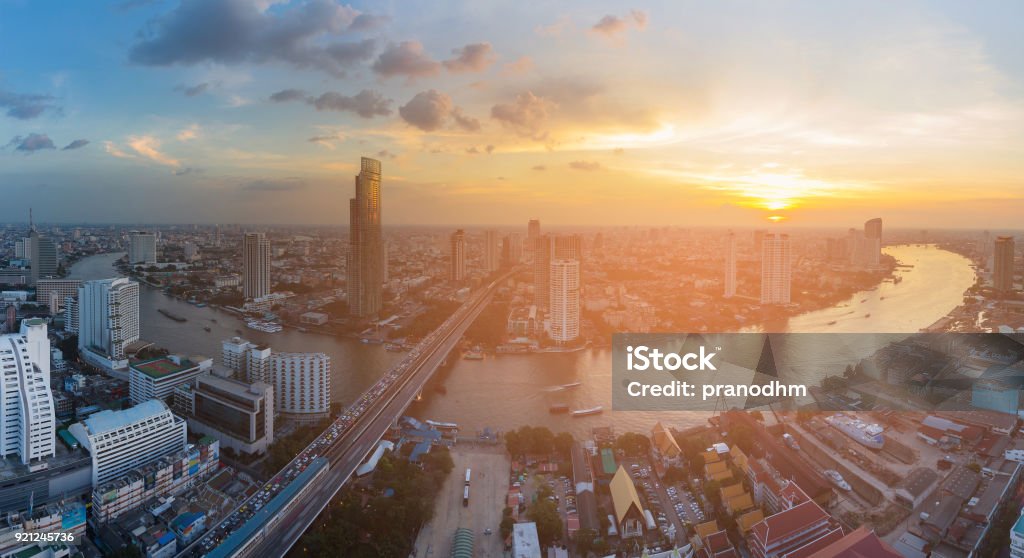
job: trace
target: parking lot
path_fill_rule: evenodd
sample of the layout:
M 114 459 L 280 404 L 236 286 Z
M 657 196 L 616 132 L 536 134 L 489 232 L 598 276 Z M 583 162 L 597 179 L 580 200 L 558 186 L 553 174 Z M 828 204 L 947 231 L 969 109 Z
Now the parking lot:
M 674 526 L 676 542 L 681 541 L 687 531 L 685 527 L 706 521 L 703 509 L 702 496 L 693 494 L 686 486 L 667 486 L 661 483 L 653 473 L 650 465 L 642 461 L 629 463 L 627 467 L 638 490 L 645 495 L 652 514 L 662 534 L 668 536 L 670 532 L 669 525 Z

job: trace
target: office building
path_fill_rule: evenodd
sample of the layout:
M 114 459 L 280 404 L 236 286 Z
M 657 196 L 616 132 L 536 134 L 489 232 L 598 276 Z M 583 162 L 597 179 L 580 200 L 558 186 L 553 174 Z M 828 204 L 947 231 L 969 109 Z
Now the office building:
M 456 284 L 461 283 L 466 280 L 466 260 L 465 235 L 463 229 L 459 229 L 450 236 L 450 246 L 449 281 Z
M 791 253 L 790 240 L 788 234 L 768 233 L 762 238 L 761 285 L 760 304 L 771 305 L 789 304 L 791 293 Z
M 45 320 L 34 318 L 22 321 L 20 333 L 0 335 L 0 369 L 2 380 L 0 384 L 0 456 L 17 455 L 23 464 L 53 456 L 55 452 L 55 409 L 50 384 L 50 348 Z
M 550 281 L 550 302 L 551 338 L 557 343 L 564 343 L 572 341 L 579 337 L 580 322 L 580 298 L 579 261 L 572 259 L 561 259 L 551 262 Z
M 187 418 L 189 431 L 213 436 L 221 440 L 221 446 L 242 453 L 265 453 L 274 439 L 274 406 L 273 387 L 261 382 L 249 383 L 229 378 L 217 373 L 206 373 L 197 377 L 194 382 L 180 385 L 174 391 L 174 408 L 177 415 Z
M 129 365 L 130 398 L 134 405 L 153 399 L 167 401 L 173 394 L 176 387 L 183 384 L 192 382 L 196 377 L 212 368 L 212 359 L 204 358 L 197 358 L 193 360 L 177 355 L 167 355 L 169 356 L 134 362 Z
M 877 267 L 880 265 L 882 234 L 882 218 L 875 218 L 869 220 L 864 223 L 863 239 L 864 243 L 864 264 L 870 267 Z
M 383 268 L 384 264 L 382 230 L 381 164 L 378 160 L 362 157 L 360 173 L 355 177 L 355 196 L 350 201 L 349 227 L 350 231 L 346 271 L 347 275 L 347 293 L 349 314 L 359 317 L 374 317 L 380 312 L 382 302 Z
M 199 258 L 199 251 L 198 247 L 196 243 L 191 241 L 186 241 L 183 246 L 183 253 L 185 261 L 191 262 Z
M 36 284 L 36 299 L 38 304 L 47 304 L 52 315 L 64 310 L 66 298 L 77 298 L 78 292 L 81 281 L 73 279 L 39 279 Z
M 262 299 L 271 293 L 270 267 L 271 263 L 270 244 L 263 233 L 248 232 L 243 236 L 243 271 L 242 276 L 243 294 L 246 301 Z
M 994 243 L 992 284 L 995 290 L 1001 293 L 1006 293 L 1012 291 L 1014 287 L 1013 283 L 1015 268 L 1014 264 L 1015 250 L 1015 239 L 1011 236 L 998 236 Z
M 113 479 L 119 478 L 134 469 L 155 462 L 161 458 L 186 449 L 187 443 L 187 428 L 185 420 L 174 415 L 162 400 L 149 400 L 128 409 L 119 411 L 105 410 L 94 414 L 68 428 L 71 433 L 91 455 L 93 487 L 97 487 Z
M 82 282 L 80 286 L 77 305 L 78 315 L 78 347 L 83 358 L 97 366 L 113 370 L 124 370 L 127 366 L 126 347 L 139 339 L 139 284 L 126 278 L 116 278 Z
M 500 248 L 497 231 L 493 230 L 486 230 L 484 233 L 484 253 L 483 264 L 484 270 L 488 273 L 492 273 L 498 270 L 501 264 L 500 253 Z
M 527 248 L 531 253 L 535 248 L 541 233 L 541 228 L 540 221 L 536 219 L 532 219 L 528 221 L 527 236 Z
M 501 265 L 508 268 L 512 267 L 520 263 L 523 257 L 523 249 L 522 238 L 519 233 L 511 233 L 503 238 L 502 243 L 502 261 Z
M 272 353 L 269 359 L 270 375 L 273 381 L 273 397 L 276 411 L 289 418 L 301 421 L 305 420 L 314 421 L 330 415 L 331 393 L 330 357 L 323 353 Z
M 145 504 L 149 499 L 175 495 L 187 489 L 206 476 L 218 470 L 221 443 L 213 437 L 205 436 L 194 445 L 190 445 L 185 449 L 160 458 L 154 462 L 132 470 L 122 476 L 94 488 L 92 492 L 92 518 L 99 523 L 105 523 Z
M 725 264 L 724 297 L 729 298 L 735 296 L 736 292 L 737 269 L 736 266 L 736 238 L 733 232 L 730 230 L 726 238 Z
M 148 266 L 157 264 L 156 245 L 156 234 L 139 231 L 131 231 L 128 236 L 128 263 L 131 265 L 139 265 Z
M 70 296 L 65 298 L 64 305 L 64 330 L 69 333 L 76 334 L 77 336 L 79 325 L 78 303 L 77 296 L 73 297 Z
M 42 236 L 33 228 L 28 239 L 30 243 L 31 277 L 31 284 L 35 285 L 40 279 L 56 277 L 58 272 L 58 264 L 57 247 L 49 238 Z

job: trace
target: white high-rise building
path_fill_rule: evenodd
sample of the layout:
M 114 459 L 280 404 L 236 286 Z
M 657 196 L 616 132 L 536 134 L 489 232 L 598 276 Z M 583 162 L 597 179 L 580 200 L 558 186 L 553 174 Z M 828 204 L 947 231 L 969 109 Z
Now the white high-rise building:
M 736 262 L 736 238 L 733 232 L 729 231 L 726 241 L 725 260 L 725 280 L 724 297 L 729 298 L 735 296 L 736 292 L 737 269 Z
M 121 477 L 129 471 L 185 449 L 187 445 L 187 428 L 185 420 L 174 415 L 162 400 L 149 400 L 128 409 L 119 411 L 105 410 L 92 415 L 82 422 L 71 425 L 69 431 L 90 453 L 92 460 L 92 479 L 94 488 L 109 480 Z
M 41 460 L 55 455 L 55 409 L 50 384 L 50 349 L 45 321 L 37 318 L 22 320 L 20 333 L 0 336 L 0 457 L 17 454 L 23 464 L 29 464 L 33 460 Z
M 126 347 L 139 339 L 139 284 L 126 278 L 115 278 L 82 282 L 79 288 L 78 305 L 78 345 L 80 353 L 87 359 L 114 370 L 125 369 L 127 365 Z
M 78 334 L 79 320 L 78 303 L 77 296 L 73 297 L 65 297 L 64 308 L 64 330 L 69 333 Z
M 790 240 L 787 234 L 770 233 L 764 235 L 762 242 L 762 259 L 761 292 L 760 303 L 768 305 L 774 305 L 789 304 L 791 300 L 791 253 Z
M 263 233 L 245 233 L 243 240 L 243 292 L 244 296 L 247 301 L 264 298 L 271 293 L 270 273 L 271 259 L 270 244 Z
M 129 235 L 128 263 L 132 265 L 154 265 L 157 263 L 156 250 L 156 234 L 139 231 L 131 231 Z
M 574 340 L 579 337 L 580 319 L 580 265 L 578 260 L 572 259 L 560 259 L 550 262 L 550 304 L 551 338 L 558 343 L 564 343 Z
M 501 248 L 499 245 L 498 233 L 494 230 L 486 230 L 484 233 L 484 268 L 486 272 L 491 273 L 498 270 L 501 264 L 501 257 L 500 259 Z
M 330 359 L 325 353 L 272 353 L 269 359 L 270 376 L 273 382 L 275 408 L 277 412 L 299 420 L 317 420 L 330 414 L 331 392 Z

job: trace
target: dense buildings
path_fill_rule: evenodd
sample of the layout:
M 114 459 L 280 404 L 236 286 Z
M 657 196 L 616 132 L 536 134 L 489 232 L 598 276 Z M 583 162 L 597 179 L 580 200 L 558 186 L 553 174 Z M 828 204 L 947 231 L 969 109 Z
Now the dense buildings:
M 250 232 L 243 236 L 243 271 L 242 278 L 244 298 L 248 301 L 262 299 L 271 293 L 270 271 L 271 254 L 269 240 L 265 237 L 264 233 Z
M 197 444 L 160 458 L 153 462 L 132 470 L 121 476 L 94 488 L 92 495 L 92 517 L 95 522 L 104 523 L 143 505 L 152 498 L 176 494 L 195 484 L 198 480 L 217 470 L 219 466 L 220 441 L 208 436 L 200 439 Z
M 790 303 L 791 287 L 791 248 L 789 234 L 768 233 L 764 235 L 762 242 L 761 294 L 760 299 L 761 304 L 776 305 Z
M 166 401 L 172 396 L 176 387 L 190 382 L 199 375 L 212 367 L 212 359 L 201 359 L 191 360 L 180 355 L 168 355 L 168 356 L 133 362 L 129 366 L 130 395 L 132 402 L 136 404 L 153 399 L 158 399 Z
M 992 278 L 993 288 L 997 291 L 1003 293 L 1013 291 L 1015 242 L 1013 236 L 1000 236 L 995 239 L 994 248 L 994 257 Z
M 355 197 L 350 199 L 349 248 L 347 259 L 347 294 L 349 313 L 357 317 L 375 317 L 381 309 L 384 259 L 382 232 L 381 199 L 381 161 L 363 157 L 361 161 L 361 171 L 355 178 Z
M 139 284 L 126 278 L 116 278 L 83 282 L 80 287 L 77 306 L 78 320 L 78 347 L 84 359 L 100 366 L 114 370 L 127 368 L 126 347 L 139 339 Z
M 550 269 L 550 302 L 551 338 L 557 343 L 565 343 L 574 340 L 579 337 L 580 329 L 580 265 L 578 260 L 572 259 L 561 259 L 552 261 Z
M 128 236 L 129 245 L 128 248 L 128 263 L 132 265 L 143 265 L 148 266 L 157 264 L 156 247 L 156 234 L 139 231 L 131 231 Z
M 55 411 L 50 385 L 50 351 L 45 321 L 38 319 L 31 319 L 22 321 L 20 333 L 0 336 L 0 410 L 0 456 L 17 455 L 23 464 L 53 456 L 55 451 Z
M 466 249 L 465 234 L 462 229 L 458 229 L 450 236 L 450 246 L 449 277 L 449 281 L 453 283 L 460 283 L 466 280 Z
M 222 446 L 243 453 L 264 453 L 274 439 L 274 404 L 273 387 L 261 382 L 248 383 L 214 374 L 202 374 L 191 383 L 182 384 L 175 389 L 174 406 L 176 412 L 187 419 L 190 431 L 216 437 L 221 440 Z
M 126 410 L 116 411 L 107 410 L 99 412 L 70 427 L 69 432 L 91 453 L 93 487 L 122 476 L 127 472 L 185 449 L 187 442 L 187 428 L 185 420 L 174 415 L 163 401 L 149 400 Z

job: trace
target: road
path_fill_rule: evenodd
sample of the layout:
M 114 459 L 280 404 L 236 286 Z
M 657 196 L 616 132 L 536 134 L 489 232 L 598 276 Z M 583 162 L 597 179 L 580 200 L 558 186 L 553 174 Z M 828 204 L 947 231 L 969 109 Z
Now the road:
M 429 346 L 422 349 L 403 377 L 368 409 L 354 429 L 330 448 L 325 455 L 330 461 L 330 469 L 321 489 L 312 491 L 305 495 L 304 500 L 292 504 L 302 511 L 279 524 L 282 530 L 267 534 L 262 543 L 250 554 L 256 556 L 282 556 L 288 552 L 347 481 L 376 444 L 419 394 L 426 383 L 456 345 L 470 325 L 487 305 L 501 280 L 490 283 L 487 289 L 476 295 L 453 315 L 454 321 L 443 325 L 443 330 Z

